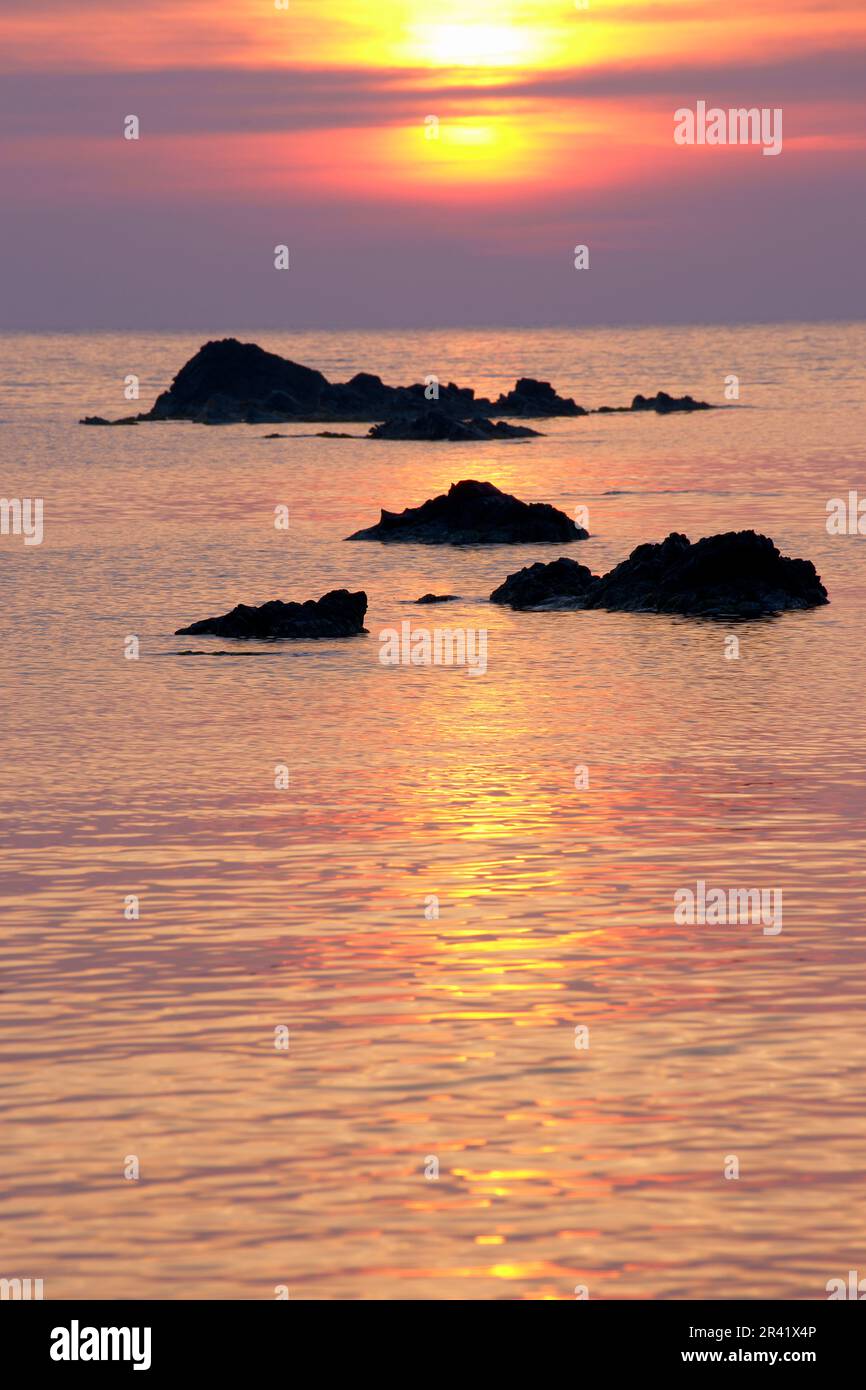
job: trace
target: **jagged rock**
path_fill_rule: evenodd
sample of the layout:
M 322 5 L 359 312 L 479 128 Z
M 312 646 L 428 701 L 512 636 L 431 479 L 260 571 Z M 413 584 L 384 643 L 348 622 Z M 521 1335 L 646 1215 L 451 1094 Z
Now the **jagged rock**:
M 571 399 L 559 397 L 550 383 L 528 378 L 520 378 L 511 392 L 500 394 L 495 404 L 495 412 L 499 414 L 526 416 L 536 418 L 546 416 L 582 416 L 590 413 Z
M 495 439 L 538 436 L 539 432 L 528 427 L 512 425 L 502 420 L 494 421 L 478 416 L 465 420 L 452 418 L 440 410 L 428 410 L 413 416 L 404 416 L 388 420 L 371 428 L 368 437 L 374 439 L 397 440 L 444 441 L 478 441 Z
M 638 393 L 633 399 L 630 407 L 631 411 L 654 411 L 660 414 L 712 409 L 711 405 L 701 401 L 697 401 L 689 395 L 678 398 L 673 397 L 664 391 L 660 391 L 653 397 L 646 397 Z
M 749 617 L 792 609 L 802 609 L 828 603 L 827 593 L 811 561 L 783 557 L 770 538 L 749 530 L 712 535 L 692 544 L 684 534 L 672 533 L 661 543 L 642 545 L 594 585 L 585 606 L 620 611 L 645 611 L 694 615 Z
M 515 609 L 531 609 L 581 606 L 592 585 L 598 582 L 588 567 L 568 558 L 560 558 L 549 563 L 538 562 L 511 575 L 489 596 L 491 602 L 507 605 Z
M 438 595 L 431 593 L 427 593 L 415 601 L 415 603 L 424 605 L 442 603 L 458 600 L 460 596 L 447 594 L 448 595 Z
M 321 599 L 298 603 L 274 600 L 257 607 L 240 604 L 225 615 L 199 621 L 177 630 L 176 635 L 206 634 L 223 637 L 244 638 L 277 638 L 314 639 L 346 637 L 364 632 L 363 622 L 367 606 L 366 593 L 341 589 L 328 592 Z
M 663 412 L 712 408 L 687 396 L 676 399 L 662 392 L 651 398 L 636 395 L 630 407 L 601 407 L 599 412 L 588 411 L 569 398 L 560 397 L 549 383 L 523 377 L 495 401 L 475 396 L 474 389 L 439 383 L 435 406 L 429 405 L 426 387 L 419 383 L 404 387 L 390 387 L 375 374 L 359 372 L 346 383 L 331 383 L 321 372 L 262 349 L 259 345 L 230 338 L 204 344 L 176 375 L 170 388 L 160 394 L 150 411 L 115 422 L 92 416 L 80 422 L 88 424 L 120 424 L 160 420 L 184 420 L 213 425 L 234 423 L 275 424 L 291 421 L 351 422 L 390 421 L 431 412 L 464 422 L 503 416 L 536 418 L 647 410 Z M 384 434 L 375 437 L 407 437 Z
M 160 394 L 151 410 L 140 415 L 138 420 L 186 420 L 211 424 L 242 423 L 275 424 L 292 420 L 335 422 L 386 420 L 426 410 L 425 385 L 418 383 L 405 387 L 390 387 L 374 374 L 359 372 L 346 383 L 331 383 L 321 372 L 291 361 L 258 346 L 231 338 L 206 343 L 179 371 L 168 390 Z M 452 383 L 439 386 L 435 410 L 457 419 L 509 414 L 532 415 L 571 415 L 585 413 L 570 400 L 560 399 L 549 385 L 522 378 L 511 392 L 494 403 Z
M 540 503 L 527 504 L 497 488 L 492 483 L 467 480 L 452 485 L 448 493 L 429 500 L 417 508 L 408 508 L 399 514 L 382 510 L 379 523 L 355 533 L 346 539 L 457 545 L 573 541 L 587 538 L 588 532 L 577 526 L 567 515 L 548 504 Z
M 782 557 L 771 539 L 750 530 L 709 536 L 693 544 L 683 535 L 673 532 L 662 542 L 638 546 L 629 557 L 599 579 L 592 576 L 588 570 L 568 559 L 532 566 L 510 576 L 491 595 L 491 600 L 518 608 L 561 607 L 618 611 L 665 613 L 725 618 L 750 618 L 793 609 L 803 609 L 828 603 L 827 593 L 811 561 Z

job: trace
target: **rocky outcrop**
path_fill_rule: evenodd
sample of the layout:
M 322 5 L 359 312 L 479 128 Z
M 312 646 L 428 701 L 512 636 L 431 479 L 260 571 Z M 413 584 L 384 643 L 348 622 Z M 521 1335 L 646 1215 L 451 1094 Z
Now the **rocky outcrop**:
M 510 576 L 491 595 L 491 600 L 519 608 L 566 607 L 615 611 L 663 613 L 724 618 L 751 618 L 788 610 L 804 609 L 828 603 L 828 595 L 811 561 L 783 557 L 771 539 L 750 530 L 709 536 L 692 544 L 684 534 L 672 533 L 663 542 L 640 545 L 629 557 L 599 579 L 571 560 L 561 559 L 547 565 L 534 565 Z
M 521 416 L 533 418 L 541 418 L 545 416 L 584 416 L 591 412 L 575 403 L 571 398 L 560 398 L 550 384 L 530 378 L 520 378 L 513 389 L 506 394 L 500 394 L 494 406 L 493 413 L 512 416 Z
M 241 423 L 268 424 L 295 420 L 337 422 L 384 420 L 425 411 L 427 404 L 426 387 L 420 383 L 405 387 L 389 387 L 377 375 L 361 372 L 344 383 L 331 383 L 321 372 L 266 351 L 257 345 L 230 338 L 206 343 L 179 371 L 170 388 L 159 396 L 151 410 L 137 417 L 142 420 L 185 420 L 209 424 Z M 513 413 L 519 414 L 570 415 L 584 413 L 570 400 L 559 398 L 548 384 L 525 379 L 498 402 L 476 397 L 473 389 L 439 384 L 435 410 L 457 419 Z
M 347 540 L 374 540 L 389 543 L 411 543 L 464 545 L 575 541 L 587 538 L 588 532 L 577 526 L 567 515 L 548 504 L 523 502 L 489 483 L 468 480 L 453 484 L 447 493 L 399 513 L 382 510 L 379 523 L 350 535 Z
M 234 423 L 275 424 L 291 421 L 353 422 L 390 421 L 434 412 L 461 421 L 510 416 L 527 418 L 576 417 L 592 413 L 570 399 L 559 396 L 550 383 L 524 377 L 493 402 L 453 383 L 438 385 L 435 403 L 429 403 L 425 384 L 390 387 L 375 374 L 360 372 L 344 383 L 331 383 L 321 372 L 262 349 L 259 345 L 230 338 L 204 344 L 176 375 L 169 389 L 160 394 L 150 411 L 117 422 L 89 416 L 80 423 L 93 425 L 145 421 L 178 420 L 214 425 Z M 665 414 L 672 410 L 710 408 L 685 396 L 678 401 L 661 392 L 655 398 L 635 397 L 631 409 L 653 409 Z M 434 434 L 409 437 L 439 438 Z
M 708 536 L 692 544 L 683 534 L 671 533 L 662 543 L 639 545 L 627 559 L 603 576 L 593 588 L 587 607 L 623 611 L 643 611 L 692 615 L 751 617 L 781 611 L 813 607 L 828 602 L 827 593 L 811 561 L 783 557 L 771 539 L 749 530 Z
M 413 416 L 404 416 L 389 420 L 371 428 L 368 437 L 374 439 L 395 440 L 446 441 L 487 441 L 503 438 L 536 437 L 540 433 L 528 427 L 511 425 L 502 420 L 494 421 L 478 416 L 465 420 L 453 418 L 439 410 L 428 410 Z
M 177 630 L 176 635 L 204 634 L 232 638 L 285 639 L 318 639 L 346 637 L 362 633 L 367 604 L 367 594 L 340 589 L 328 592 L 321 599 L 302 602 L 285 602 L 274 600 L 257 607 L 240 604 L 225 615 L 199 621 Z
M 569 558 L 560 558 L 547 564 L 538 562 L 511 575 L 490 594 L 490 601 L 519 609 L 567 608 L 582 607 L 592 585 L 598 581 L 589 568 Z

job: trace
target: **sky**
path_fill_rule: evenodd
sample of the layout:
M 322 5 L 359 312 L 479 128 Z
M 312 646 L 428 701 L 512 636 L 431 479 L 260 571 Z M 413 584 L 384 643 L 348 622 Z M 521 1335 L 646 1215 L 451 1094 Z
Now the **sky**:
M 861 0 L 755 0 L 742 6 L 707 0 L 378 0 L 374 5 L 338 0 L 0 0 L 0 328 L 377 328 L 732 322 L 866 317 L 864 234 L 866 203 L 866 8 Z M 701 103 L 782 111 L 783 150 L 768 158 L 759 144 L 677 144 L 674 113 Z M 275 247 L 288 246 L 288 270 L 275 268 Z M 123 136 L 128 116 L 138 117 L 139 139 Z M 575 269 L 577 245 L 588 247 L 588 266 Z

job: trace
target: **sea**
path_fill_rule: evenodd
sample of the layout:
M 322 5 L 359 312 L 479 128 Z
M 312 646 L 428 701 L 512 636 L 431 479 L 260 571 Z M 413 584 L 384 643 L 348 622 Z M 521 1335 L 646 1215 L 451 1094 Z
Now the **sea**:
M 862 707 L 866 537 L 857 530 L 857 496 L 866 497 L 866 327 L 864 323 L 406 332 L 204 332 L 0 334 L 2 497 L 42 500 L 42 543 L 0 535 L 2 927 L 0 931 L 0 1277 L 43 1279 L 46 1299 L 826 1299 L 827 1282 L 866 1268 L 863 1166 L 866 1149 L 866 768 Z M 682 415 L 616 414 L 537 421 L 538 439 L 422 444 L 314 435 L 323 425 L 81 427 L 80 417 L 144 411 L 204 340 L 226 336 L 254 341 L 341 380 L 366 370 L 395 385 L 435 376 L 495 396 L 522 375 L 544 379 L 585 406 L 628 405 L 635 393 L 689 393 L 722 408 Z M 566 554 L 602 574 L 642 542 L 750 528 L 815 564 L 831 597 L 828 606 L 745 623 L 603 612 L 513 612 L 487 597 L 515 569 Z M 590 539 L 570 544 L 458 548 L 347 543 L 347 535 L 471 478 L 585 518 Z M 174 635 L 177 628 L 245 603 L 313 598 L 337 587 L 367 592 L 366 635 L 343 640 L 259 643 Z M 382 633 L 404 623 L 486 633 L 486 668 L 382 663 Z M 781 922 L 677 920 L 677 893 L 715 888 L 779 894 Z M 854 511 L 843 535 L 827 529 L 835 498 Z M 414 606 L 429 591 L 460 596 L 443 606 Z

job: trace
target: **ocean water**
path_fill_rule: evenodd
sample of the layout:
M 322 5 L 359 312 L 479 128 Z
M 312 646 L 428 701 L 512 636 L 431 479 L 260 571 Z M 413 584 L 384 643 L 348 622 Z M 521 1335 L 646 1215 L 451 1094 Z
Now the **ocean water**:
M 0 336 L 2 495 L 44 498 L 44 543 L 0 536 L 0 660 L 3 666 L 0 1206 L 0 1276 L 44 1278 L 46 1298 L 224 1298 L 409 1299 L 589 1298 L 825 1298 L 826 1280 L 866 1266 L 862 1194 L 866 1114 L 863 655 L 866 537 L 827 535 L 826 501 L 865 486 L 864 324 L 723 328 L 366 334 L 236 333 L 342 378 L 369 369 L 396 383 L 435 374 L 491 394 L 533 374 L 590 407 L 662 388 L 724 403 L 725 377 L 739 376 L 740 398 L 713 414 L 552 420 L 538 440 L 459 445 L 313 439 L 304 427 L 205 428 L 182 423 L 109 430 L 79 428 L 82 414 L 122 415 L 146 406 L 209 334 Z M 485 598 L 514 569 L 561 552 L 544 546 L 459 549 L 345 544 L 349 532 L 470 477 L 487 479 L 525 499 L 588 509 L 591 539 L 563 550 L 601 573 L 640 541 L 753 527 L 816 565 L 831 595 L 829 607 L 736 626 L 646 615 L 510 612 Z M 339 585 L 368 592 L 367 636 L 339 642 L 251 645 L 172 635 L 177 627 L 244 602 L 313 597 Z M 487 630 L 488 671 L 381 665 L 379 632 L 403 622 Z M 782 892 L 783 931 L 769 936 L 756 924 L 677 925 L 673 894 L 696 883 Z M 428 589 L 462 596 L 447 607 L 408 606 Z M 141 377 L 141 406 L 122 399 L 127 374 Z M 273 526 L 278 505 L 289 506 L 289 531 Z

